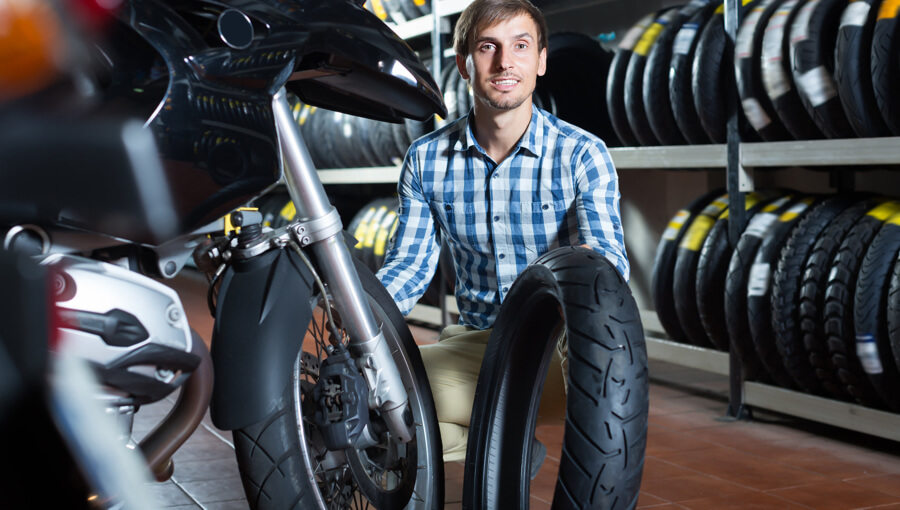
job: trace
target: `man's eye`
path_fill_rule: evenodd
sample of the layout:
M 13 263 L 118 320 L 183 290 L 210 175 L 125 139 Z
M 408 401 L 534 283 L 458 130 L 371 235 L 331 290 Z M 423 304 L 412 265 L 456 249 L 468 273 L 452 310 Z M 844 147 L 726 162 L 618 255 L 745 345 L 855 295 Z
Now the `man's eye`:
M 525 49 L 527 48 L 527 44 L 525 43 L 520 43 L 515 46 L 519 49 Z

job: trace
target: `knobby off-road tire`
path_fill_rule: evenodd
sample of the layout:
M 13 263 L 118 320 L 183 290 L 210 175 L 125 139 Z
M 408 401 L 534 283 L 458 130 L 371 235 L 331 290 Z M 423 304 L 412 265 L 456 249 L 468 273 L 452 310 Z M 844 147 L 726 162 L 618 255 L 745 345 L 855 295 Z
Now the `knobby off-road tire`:
M 416 438 L 406 446 L 392 445 L 389 454 L 379 444 L 364 451 L 348 449 L 345 454 L 325 451 L 312 417 L 311 379 L 318 374 L 318 362 L 324 359 L 325 334 L 324 314 L 315 310 L 307 335 L 315 339 L 315 344 L 298 355 L 293 379 L 280 395 L 269 396 L 277 403 L 274 411 L 256 424 L 234 431 L 235 451 L 246 496 L 252 509 L 286 510 L 368 508 L 361 494 L 358 479 L 352 475 L 348 459 L 358 459 L 362 465 L 356 471 L 378 464 L 379 455 L 395 462 L 397 469 L 383 479 L 388 483 L 397 483 L 392 492 L 378 491 L 381 501 L 373 502 L 378 508 L 443 509 L 444 494 L 442 449 L 432 395 L 418 349 L 403 318 L 381 283 L 357 260 L 357 270 L 376 321 L 381 326 L 410 398 L 409 402 L 416 428 Z M 315 308 L 323 303 L 314 295 L 309 305 Z M 335 462 L 338 467 L 326 470 L 327 461 Z
M 623 146 L 638 146 L 638 141 L 628 121 L 625 106 L 625 80 L 628 64 L 632 56 L 634 47 L 639 41 L 644 32 L 650 25 L 659 13 L 652 13 L 646 15 L 633 25 L 625 35 L 619 44 L 610 66 L 607 82 L 606 91 L 607 107 L 612 125 L 620 141 Z
M 900 251 L 900 214 L 896 214 L 886 220 L 869 246 L 861 265 L 855 292 L 854 305 L 856 348 L 857 354 L 870 380 L 888 405 L 895 410 L 900 410 L 900 372 L 895 364 L 888 331 L 887 308 L 887 298 L 893 266 Z
M 763 240 L 755 256 L 748 281 L 747 294 L 747 314 L 750 333 L 757 353 L 765 368 L 778 385 L 788 389 L 796 386 L 784 365 L 775 343 L 772 321 L 771 295 L 773 274 L 783 247 L 792 231 L 814 203 L 816 198 L 808 196 L 800 200 L 779 216 L 775 224 Z
M 787 371 L 794 379 L 800 389 L 815 394 L 827 393 L 815 373 L 815 367 L 810 363 L 808 354 L 803 342 L 803 334 L 800 327 L 800 292 L 804 267 L 815 243 L 827 226 L 844 210 L 855 202 L 855 198 L 847 196 L 836 196 L 826 200 L 811 210 L 796 227 L 783 248 L 773 279 L 771 303 L 773 328 L 775 333 L 776 346 Z
M 680 324 L 675 308 L 673 290 L 674 271 L 678 246 L 683 238 L 695 216 L 708 205 L 711 200 L 724 194 L 724 189 L 715 189 L 695 199 L 686 207 L 678 211 L 670 220 L 658 244 L 651 275 L 651 291 L 655 309 L 661 325 L 671 339 L 681 342 L 688 342 L 687 338 Z
M 779 118 L 793 137 L 799 140 L 819 139 L 824 137 L 807 112 L 802 102 L 793 80 L 790 64 L 790 27 L 806 0 L 789 0 L 781 4 L 769 20 L 763 38 L 761 61 L 761 71 L 763 83 L 767 94 Z
M 822 385 L 833 397 L 845 400 L 852 398 L 838 374 L 838 369 L 830 356 L 824 324 L 825 320 L 824 309 L 826 287 L 833 260 L 845 236 L 858 220 L 878 204 L 872 199 L 861 199 L 832 220 L 816 241 L 803 268 L 799 302 L 800 326 L 803 341 L 810 363 Z M 871 386 L 865 381 L 864 390 L 869 396 L 858 401 L 863 402 L 879 402 L 880 398 Z
M 860 268 L 867 249 L 886 219 L 900 210 L 900 202 L 888 202 L 871 209 L 852 226 L 842 241 L 833 261 L 825 289 L 824 321 L 828 347 L 833 362 L 838 368 L 838 374 L 850 394 L 862 404 L 880 406 L 879 402 L 891 405 L 882 398 L 876 396 L 882 393 L 877 387 L 875 396 L 865 390 L 875 385 L 867 375 L 856 352 L 854 316 L 854 296 Z
M 483 510 L 528 508 L 530 451 L 543 384 L 559 333 L 564 330 L 568 340 L 568 384 L 565 431 L 553 508 L 603 509 L 612 510 L 635 508 L 643 469 L 648 421 L 648 381 L 646 348 L 638 308 L 623 277 L 607 259 L 587 249 L 567 247 L 548 252 L 523 271 L 514 284 L 501 309 L 486 352 L 479 377 L 471 423 L 464 484 L 464 508 Z M 563 309 L 564 319 L 559 316 L 559 305 Z
M 744 379 L 769 383 L 773 381 L 764 368 L 755 348 L 750 332 L 747 311 L 747 290 L 753 262 L 760 245 L 777 222 L 778 217 L 785 211 L 796 203 L 797 199 L 794 195 L 786 195 L 768 205 L 749 222 L 731 256 L 725 286 L 725 317 L 731 346 L 741 362 Z

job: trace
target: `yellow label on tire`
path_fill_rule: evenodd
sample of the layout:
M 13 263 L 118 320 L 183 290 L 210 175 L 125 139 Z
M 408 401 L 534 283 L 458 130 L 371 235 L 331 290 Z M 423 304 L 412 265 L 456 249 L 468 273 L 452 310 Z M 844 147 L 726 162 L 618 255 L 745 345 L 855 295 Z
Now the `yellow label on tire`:
M 687 220 L 689 219 L 691 215 L 689 211 L 685 210 L 679 210 L 668 224 L 666 229 L 661 237 L 665 240 L 671 241 L 675 239 Z
M 296 210 L 295 206 L 292 201 L 288 201 L 286 205 L 282 208 L 279 214 L 283 218 L 288 221 L 294 220 L 296 216 Z
M 635 53 L 642 56 L 647 56 L 651 47 L 662 30 L 664 25 L 658 22 L 654 22 L 643 34 L 635 47 L 634 52 Z
M 374 246 L 375 238 L 377 234 L 379 225 L 383 216 L 385 215 L 388 209 L 384 206 L 377 209 L 374 215 L 370 220 L 369 227 L 363 242 L 363 247 L 367 248 L 371 248 Z
M 794 205 L 785 212 L 779 217 L 779 222 L 788 222 L 792 221 L 798 217 L 814 200 L 811 196 L 803 199 Z
M 892 201 L 880 205 L 869 211 L 866 215 L 874 217 L 882 221 L 885 221 L 898 212 L 900 212 L 900 202 Z
M 716 220 L 709 216 L 703 215 L 697 217 L 690 226 L 680 246 L 691 251 L 699 251 L 702 247 L 703 243 Z
M 877 18 L 878 20 L 885 19 L 891 19 L 897 17 L 898 11 L 900 8 L 900 0 L 884 0 L 880 6 Z
M 371 4 L 372 4 L 373 11 L 380 20 L 385 21 L 389 18 L 386 10 L 381 0 L 372 0 Z
M 387 241 L 394 229 L 397 221 L 397 213 L 393 211 L 389 211 L 384 217 L 379 226 L 374 245 L 374 254 L 379 257 L 381 257 L 385 255 Z
M 890 217 L 885 223 L 890 224 L 900 226 L 900 212 L 898 212 Z

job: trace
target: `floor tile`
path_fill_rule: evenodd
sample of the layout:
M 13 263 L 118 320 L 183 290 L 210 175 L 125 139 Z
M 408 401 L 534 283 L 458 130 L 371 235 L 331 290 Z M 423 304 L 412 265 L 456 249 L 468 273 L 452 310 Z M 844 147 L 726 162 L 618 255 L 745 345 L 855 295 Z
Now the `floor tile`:
M 812 484 L 830 482 L 829 478 L 821 475 L 779 464 L 763 461 L 747 466 L 745 471 L 733 472 L 719 472 L 712 468 L 716 476 L 742 486 L 758 490 L 767 490 L 808 485 Z
M 750 489 L 717 478 L 697 473 L 689 475 L 660 479 L 643 479 L 641 488 L 643 492 L 670 502 L 678 502 L 706 497 L 741 494 L 752 492 Z
M 716 448 L 718 445 L 696 437 L 688 433 L 673 431 L 660 427 L 651 427 L 648 431 L 648 438 L 646 454 L 663 458 L 671 454 L 677 454 L 685 452 Z
M 851 484 L 885 493 L 893 496 L 900 497 L 900 475 L 896 474 L 890 474 L 886 475 L 871 476 L 847 480 L 846 481 Z
M 900 498 L 879 492 L 870 490 L 847 482 L 832 481 L 799 487 L 770 491 L 772 494 L 791 501 L 821 510 L 847 510 L 867 508 L 879 505 L 885 505 L 895 503 L 900 503 Z
M 813 458 L 791 461 L 789 465 L 827 476 L 840 480 L 885 474 L 878 465 L 862 460 L 851 460 L 844 457 L 828 456 L 821 456 Z
M 644 463 L 643 476 L 643 480 L 651 479 L 660 480 L 666 478 L 695 474 L 696 471 L 674 463 L 665 461 L 655 457 L 647 456 Z
M 156 506 L 163 507 L 186 505 L 194 504 L 191 498 L 179 487 L 170 481 L 169 482 L 158 484 L 151 484 L 151 492 L 156 503 Z
M 186 461 L 176 463 L 174 477 L 181 483 L 185 482 L 213 480 L 221 478 L 234 478 L 239 477 L 239 473 L 236 462 L 232 454 L 232 457 L 221 459 Z
M 667 500 L 648 494 L 644 491 L 640 491 L 637 503 L 637 508 L 652 508 L 660 505 L 669 504 Z
M 804 510 L 808 510 L 810 507 L 805 506 L 794 503 L 770 494 L 759 492 L 746 493 L 727 497 L 714 497 L 680 502 L 679 504 L 690 510 Z
M 187 482 L 179 482 L 185 491 L 202 504 L 240 499 L 245 497 L 242 484 L 240 478 L 219 478 L 221 479 Z

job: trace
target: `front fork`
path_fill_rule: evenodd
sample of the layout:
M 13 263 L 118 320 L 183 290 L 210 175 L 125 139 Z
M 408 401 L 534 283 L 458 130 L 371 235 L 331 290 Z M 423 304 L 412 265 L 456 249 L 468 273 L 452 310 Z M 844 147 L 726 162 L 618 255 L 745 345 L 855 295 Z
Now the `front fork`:
M 294 230 L 302 245 L 308 245 L 315 255 L 321 278 L 328 286 L 331 297 L 349 337 L 350 350 L 369 387 L 369 409 L 379 409 L 392 435 L 398 442 L 405 443 L 413 439 L 414 430 L 407 421 L 408 395 L 383 333 L 375 320 L 353 264 L 350 252 L 343 239 L 340 220 L 335 209 L 330 203 L 312 161 L 297 124 L 293 118 L 284 87 L 274 95 L 273 108 L 277 132 L 284 163 L 284 172 L 287 189 L 296 208 L 300 224 L 315 226 L 306 230 Z

